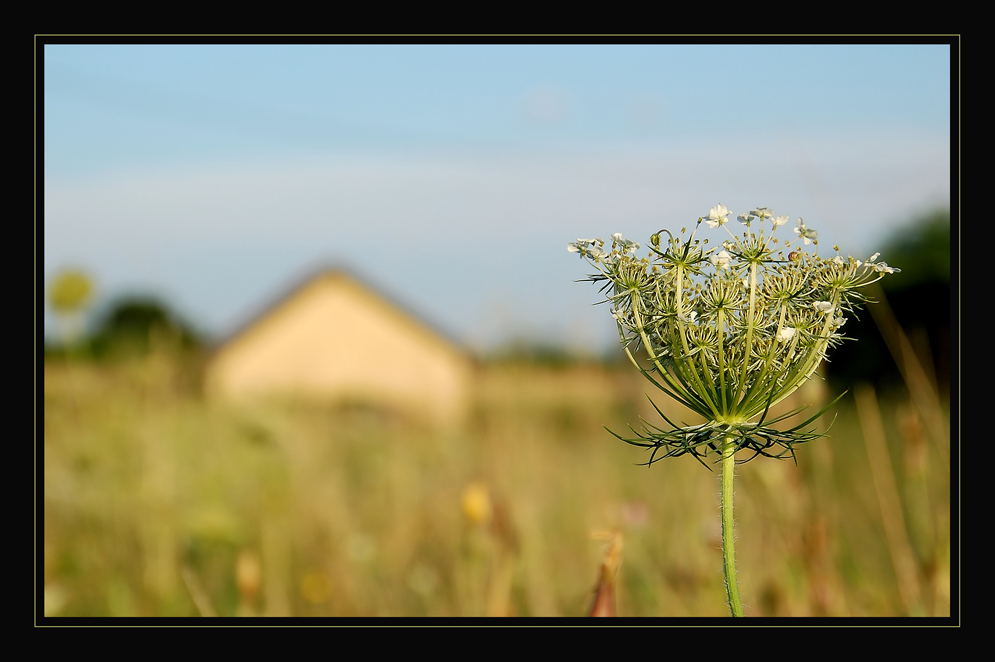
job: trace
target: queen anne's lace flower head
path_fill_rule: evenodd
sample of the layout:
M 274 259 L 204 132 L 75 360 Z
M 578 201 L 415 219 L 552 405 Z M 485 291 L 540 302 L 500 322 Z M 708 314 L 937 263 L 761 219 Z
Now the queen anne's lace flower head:
M 698 225 L 689 236 L 663 229 L 651 236 L 647 256 L 639 257 L 640 244 L 613 233 L 609 245 L 600 239 L 580 239 L 567 245 L 570 252 L 578 253 L 598 270 L 588 279 L 602 286 L 625 350 L 636 365 L 657 387 L 709 421 L 703 425 L 666 430 L 649 425 L 628 442 L 661 451 L 663 456 L 690 454 L 699 458 L 707 454 L 717 438 L 735 435 L 739 448 L 770 456 L 779 447 L 790 454 L 794 444 L 818 437 L 821 433 L 800 432 L 802 425 L 787 433 L 763 424 L 768 411 L 813 376 L 830 349 L 843 340 L 842 330 L 848 314 L 866 301 L 858 290 L 899 270 L 872 256 L 866 263 L 837 253 L 829 259 L 808 253 L 803 246 L 818 245 L 818 234 L 799 217 L 794 232 L 800 244 L 796 249 L 773 238 L 789 217 L 776 215 L 764 206 L 739 216 L 747 231 L 710 247 L 707 239 L 697 238 Z M 730 211 L 719 204 L 698 220 L 712 229 L 726 225 Z M 642 348 L 651 364 L 650 370 L 634 359 L 635 348 Z

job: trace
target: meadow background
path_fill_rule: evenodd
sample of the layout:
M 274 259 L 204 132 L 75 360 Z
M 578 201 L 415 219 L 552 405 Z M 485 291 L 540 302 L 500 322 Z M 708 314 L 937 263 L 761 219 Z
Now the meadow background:
M 798 449 L 797 463 L 761 458 L 738 467 L 736 495 L 738 565 L 745 610 L 749 616 L 946 616 L 957 597 L 951 530 L 952 492 L 951 411 L 957 412 L 957 265 L 959 216 L 950 201 L 951 69 L 959 53 L 948 43 L 819 44 L 416 45 L 62 43 L 38 39 L 39 90 L 43 90 L 39 222 L 44 224 L 44 277 L 37 282 L 40 433 L 39 608 L 53 616 L 585 616 L 606 559 L 620 561 L 614 585 L 618 616 L 726 616 L 718 517 L 719 476 L 686 456 L 640 468 L 647 454 L 610 436 L 655 415 L 646 398 L 648 384 L 620 357 L 613 322 L 585 277 L 589 269 L 566 251 L 567 241 L 619 231 L 643 243 L 653 231 L 689 225 L 718 202 L 738 213 L 762 204 L 818 229 L 825 255 L 834 243 L 861 260 L 873 253 L 902 270 L 871 295 L 880 301 L 844 327 L 849 337 L 796 401 L 819 403 L 849 391 L 819 425 L 831 435 Z M 471 416 L 461 427 L 435 428 L 380 407 L 285 402 L 242 408 L 204 399 L 202 374 L 216 344 L 298 275 L 327 264 L 352 267 L 469 348 L 478 361 Z M 73 312 L 50 305 L 54 282 L 74 268 L 94 285 L 93 297 Z
M 640 417 L 658 423 L 646 393 L 667 413 L 692 422 L 659 396 L 627 362 L 573 358 L 565 348 L 523 347 L 520 343 L 478 359 L 471 420 L 458 428 L 443 429 L 370 405 L 317 405 L 282 401 L 246 409 L 202 397 L 200 373 L 209 354 L 169 317 L 130 327 L 115 326 L 112 314 L 99 332 L 70 346 L 49 345 L 44 362 L 44 611 L 52 616 L 583 616 L 590 611 L 601 567 L 613 539 L 620 564 L 614 586 L 619 616 L 726 616 L 718 520 L 718 476 L 690 458 L 671 458 L 647 468 L 642 450 L 626 446 L 602 427 L 624 433 Z M 844 389 L 851 389 L 817 426 L 831 435 L 798 448 L 797 464 L 761 457 L 739 467 L 736 500 L 738 562 L 748 616 L 949 616 L 951 607 L 949 220 L 942 213 L 923 218 L 892 247 L 907 283 L 888 279 L 893 290 L 852 323 L 858 341 L 842 354 L 848 363 L 834 371 L 834 359 L 791 403 L 825 403 Z M 935 305 L 923 306 L 922 292 L 946 289 Z M 865 345 L 878 362 L 845 353 Z

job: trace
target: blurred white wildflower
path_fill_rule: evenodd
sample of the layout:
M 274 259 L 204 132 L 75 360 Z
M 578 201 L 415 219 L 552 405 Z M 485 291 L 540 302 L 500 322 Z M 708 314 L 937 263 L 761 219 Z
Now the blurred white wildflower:
M 728 220 L 728 216 L 731 212 L 724 205 L 720 204 L 715 207 L 711 208 L 707 217 L 706 218 L 706 223 L 712 228 L 714 228 L 725 224 Z
M 820 312 L 825 313 L 829 313 L 833 311 L 834 307 L 832 303 L 827 301 L 817 301 L 812 304 L 815 309 Z
M 811 242 L 817 242 L 817 231 L 807 228 L 802 218 L 797 218 L 797 227 L 793 230 L 800 238 L 804 240 L 804 244 L 807 245 Z
M 732 257 L 726 250 L 721 250 L 718 254 L 714 254 L 710 257 L 710 261 L 718 268 L 721 269 L 728 266 Z

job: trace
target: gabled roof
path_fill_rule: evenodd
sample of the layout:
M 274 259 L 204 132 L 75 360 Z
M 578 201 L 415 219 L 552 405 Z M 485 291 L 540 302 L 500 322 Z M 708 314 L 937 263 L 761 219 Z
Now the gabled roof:
M 328 278 L 341 279 L 356 286 L 370 294 L 374 299 L 378 299 L 395 313 L 399 313 L 410 322 L 440 342 L 449 346 L 455 352 L 463 355 L 468 360 L 475 362 L 475 358 L 463 345 L 450 334 L 441 330 L 379 287 L 371 284 L 367 279 L 357 276 L 353 270 L 337 265 L 327 265 L 310 271 L 277 297 L 273 299 L 230 333 L 213 345 L 211 353 L 212 357 L 237 340 L 317 281 Z

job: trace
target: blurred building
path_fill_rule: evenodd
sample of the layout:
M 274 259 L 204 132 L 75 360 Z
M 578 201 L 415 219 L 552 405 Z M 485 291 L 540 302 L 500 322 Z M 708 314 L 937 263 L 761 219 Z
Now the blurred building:
M 463 418 L 470 403 L 473 362 L 469 355 L 452 341 L 369 286 L 341 270 L 326 270 L 312 277 L 271 306 L 218 347 L 207 367 L 204 389 L 209 397 L 246 401 L 277 398 L 383 407 L 432 422 L 454 423 Z

